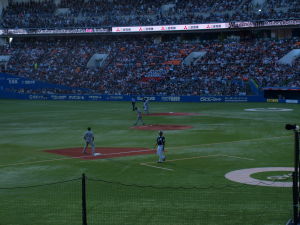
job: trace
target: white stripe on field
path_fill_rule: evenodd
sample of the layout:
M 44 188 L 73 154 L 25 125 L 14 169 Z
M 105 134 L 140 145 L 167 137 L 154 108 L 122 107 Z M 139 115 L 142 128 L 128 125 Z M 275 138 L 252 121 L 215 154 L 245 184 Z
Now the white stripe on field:
M 58 161 L 63 160 L 67 160 L 81 158 L 89 157 L 90 155 L 88 156 L 73 157 L 63 158 L 58 158 L 46 160 L 35 161 L 31 162 L 16 163 L 8 164 L 0 165 L 0 167 L 13 166 L 21 165 L 32 164 L 47 162 Z
M 186 158 L 182 158 L 170 160 L 167 161 L 170 162 L 177 161 L 188 160 L 202 158 L 213 157 L 217 157 L 221 155 L 208 155 L 206 156 L 201 156 Z
M 281 138 L 288 137 L 292 137 L 291 135 L 287 135 L 285 136 L 269 137 L 262 138 L 246 139 L 234 141 L 223 142 L 207 143 L 196 145 L 185 146 L 171 147 L 177 149 L 178 148 L 193 147 L 197 147 L 206 146 L 217 145 L 224 144 L 237 143 L 249 141 L 253 141 L 268 140 L 276 139 Z
M 140 163 L 140 165 L 142 165 L 154 168 L 166 170 L 171 171 L 173 171 L 173 169 L 165 168 L 166 167 L 161 167 L 149 165 L 146 163 Z
M 226 155 L 221 155 L 219 156 L 223 156 L 231 158 L 243 159 L 248 160 L 255 160 L 255 159 L 243 157 L 234 156 Z
M 132 153 L 141 152 L 154 151 L 150 149 L 146 149 L 144 150 L 138 150 L 134 151 L 122 152 L 113 153 L 103 154 L 99 155 L 99 156 L 103 155 L 101 156 L 106 155 L 116 155 L 130 153 L 134 152 Z
M 215 157 L 225 157 L 234 158 L 248 160 L 255 160 L 251 158 L 249 158 L 236 156 L 226 155 L 220 154 L 216 154 L 218 155 L 213 155 L 199 156 L 187 158 L 180 158 L 171 160 L 167 160 L 167 162 L 181 161 L 185 160 L 189 160 L 202 158 Z M 146 162 L 149 163 L 155 163 L 153 162 Z M 141 165 L 143 164 L 142 162 Z

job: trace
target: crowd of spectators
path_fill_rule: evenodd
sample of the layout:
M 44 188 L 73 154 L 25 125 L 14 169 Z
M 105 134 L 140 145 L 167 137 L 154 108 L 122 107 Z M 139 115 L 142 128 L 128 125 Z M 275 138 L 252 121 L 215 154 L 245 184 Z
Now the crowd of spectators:
M 87 88 L 92 93 L 106 94 L 175 95 L 249 95 L 253 94 L 249 87 L 249 82 L 255 82 L 260 88 L 267 87 L 300 86 L 300 60 L 296 61 L 293 66 L 279 64 L 278 60 L 293 49 L 299 47 L 299 39 L 295 38 L 286 40 L 259 40 L 237 41 L 232 40 L 220 41 L 215 40 L 186 42 L 182 41 L 158 41 L 150 37 L 113 37 L 109 39 L 103 37 L 91 38 L 78 38 L 33 39 L 15 40 L 11 46 L 0 48 L 0 55 L 11 55 L 6 71 L 7 73 L 55 84 L 63 85 L 75 88 Z M 108 55 L 102 67 L 88 68 L 87 63 L 94 54 L 104 54 Z M 196 58 L 187 63 L 186 58 L 193 52 L 201 52 L 205 54 L 201 57 Z
M 252 0 L 165 0 L 161 1 L 155 0 L 121 0 L 114 0 L 110 1 L 106 0 L 91 0 L 87 1 L 81 0 L 62 0 L 57 3 L 53 0 L 46 0 L 38 2 L 34 1 L 24 2 L 18 2 L 10 1 L 8 6 L 3 10 L 2 21 L 3 27 L 10 28 L 34 28 L 91 27 L 120 26 L 139 25 L 155 25 L 178 24 L 242 21 L 275 19 L 300 18 L 300 8 L 298 0 L 265 0 L 262 5 L 253 4 Z

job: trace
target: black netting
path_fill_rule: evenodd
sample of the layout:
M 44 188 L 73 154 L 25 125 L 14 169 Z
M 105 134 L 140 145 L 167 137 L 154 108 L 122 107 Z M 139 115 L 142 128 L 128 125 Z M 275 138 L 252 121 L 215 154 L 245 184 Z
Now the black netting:
M 190 188 L 186 187 L 154 187 L 135 185 L 122 184 L 92 179 L 88 179 L 87 185 L 88 219 L 88 225 L 108 224 L 113 225 L 121 224 L 136 225 L 144 224 L 151 225 L 169 225 L 212 224 L 216 225 L 249 224 L 263 225 L 268 224 L 285 224 L 292 214 L 291 193 L 291 189 L 287 188 L 261 187 L 242 186 L 206 187 L 199 188 L 195 187 Z
M 265 187 L 242 185 L 234 185 L 198 187 L 175 187 L 147 186 L 121 183 L 89 178 L 86 181 L 87 225 L 189 225 L 193 224 L 200 225 L 205 224 L 222 225 L 243 224 L 248 225 L 285 224 L 292 215 L 292 188 Z M 0 224 L 21 225 L 82 225 L 82 186 L 81 179 L 72 180 L 48 184 L 23 187 L 5 188 L 0 188 L 1 205 Z
M 78 225 L 82 224 L 81 219 L 81 179 L 76 179 L 74 180 L 66 181 L 49 184 L 23 187 L 7 188 L 0 188 L 1 215 L 0 224 L 20 225 L 18 224 L 27 225 Z

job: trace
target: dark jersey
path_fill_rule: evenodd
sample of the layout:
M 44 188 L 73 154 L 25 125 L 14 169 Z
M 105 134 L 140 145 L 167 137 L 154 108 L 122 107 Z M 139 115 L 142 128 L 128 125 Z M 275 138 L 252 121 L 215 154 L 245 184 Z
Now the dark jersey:
M 164 136 L 161 136 L 157 137 L 157 145 L 165 145 L 165 137 Z

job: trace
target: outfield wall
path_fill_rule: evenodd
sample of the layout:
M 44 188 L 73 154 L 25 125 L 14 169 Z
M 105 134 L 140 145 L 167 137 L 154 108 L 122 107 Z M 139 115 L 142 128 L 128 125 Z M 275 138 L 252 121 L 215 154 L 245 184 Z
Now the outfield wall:
M 63 85 L 52 84 L 50 83 L 40 81 L 27 78 L 4 73 L 0 73 L 0 91 L 6 89 L 4 88 L 17 89 L 30 89 L 32 90 L 49 89 L 72 90 L 85 91 L 90 91 L 90 89 L 84 88 L 76 88 Z
M 131 101 L 132 96 L 128 95 L 111 95 L 89 94 L 36 94 L 20 93 L 15 90 L 27 90 L 38 91 L 52 89 L 67 90 L 72 90 L 79 91 L 84 93 L 88 93 L 92 91 L 92 90 L 84 88 L 75 88 L 62 85 L 49 84 L 49 83 L 33 80 L 29 78 L 16 76 L 9 74 L 4 73 L 0 73 L 0 98 L 5 99 L 12 99 L 35 100 L 69 100 L 92 101 Z M 300 100 L 287 100 L 271 99 L 267 99 L 260 93 L 258 91 L 256 96 L 135 96 L 137 99 L 137 101 L 142 101 L 144 97 L 148 97 L 150 101 L 163 102 L 262 102 L 285 103 L 300 103 Z
M 142 101 L 144 97 L 147 97 L 150 101 L 161 102 L 207 102 L 205 103 L 212 102 L 261 102 L 284 103 L 289 103 L 300 104 L 300 100 L 292 100 L 266 99 L 262 96 L 136 96 L 137 101 Z M 10 92 L 0 91 L 0 98 L 5 99 L 35 100 L 62 100 L 66 101 L 70 100 L 83 101 L 131 101 L 131 95 L 101 95 L 97 94 L 91 95 L 66 94 L 25 94 Z

